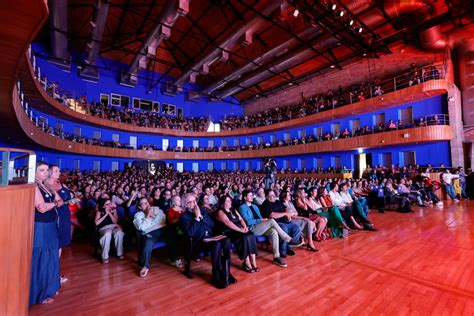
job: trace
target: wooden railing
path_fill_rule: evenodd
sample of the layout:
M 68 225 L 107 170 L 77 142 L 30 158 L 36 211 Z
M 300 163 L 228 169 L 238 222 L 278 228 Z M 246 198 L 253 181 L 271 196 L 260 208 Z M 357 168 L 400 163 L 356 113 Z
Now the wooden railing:
M 258 150 L 227 152 L 177 152 L 142 150 L 135 150 L 115 148 L 96 146 L 69 141 L 49 135 L 36 127 L 30 120 L 23 110 L 15 87 L 13 92 L 14 108 L 18 119 L 23 129 L 30 138 L 37 143 L 48 148 L 64 152 L 86 155 L 140 159 L 189 160 L 211 160 L 257 158 L 268 156 L 286 156 L 299 155 L 311 153 L 334 152 L 353 150 L 360 148 L 373 148 L 386 146 L 411 144 L 451 140 L 453 136 L 451 126 L 429 126 L 406 129 L 348 138 L 283 147 L 276 147 Z
M 145 133 L 184 137 L 213 137 L 244 136 L 253 134 L 270 132 L 311 125 L 345 117 L 352 115 L 358 115 L 392 107 L 407 103 L 440 95 L 447 93 L 448 85 L 444 79 L 438 80 L 432 80 L 403 89 L 388 93 L 384 95 L 348 105 L 299 118 L 294 119 L 271 125 L 253 128 L 239 129 L 231 131 L 211 132 L 188 132 L 180 130 L 146 127 L 142 127 L 131 124 L 116 122 L 85 114 L 80 113 L 60 103 L 47 94 L 40 84 L 35 78 L 35 73 L 32 65 L 26 56 L 24 59 L 20 77 L 22 89 L 26 95 L 31 101 L 32 106 L 43 112 L 68 120 L 83 122 L 110 129 L 139 133 Z

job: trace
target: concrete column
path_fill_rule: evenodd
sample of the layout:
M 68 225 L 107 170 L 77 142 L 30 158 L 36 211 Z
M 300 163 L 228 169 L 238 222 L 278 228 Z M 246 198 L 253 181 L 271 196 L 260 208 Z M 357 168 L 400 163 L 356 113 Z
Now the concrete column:
M 454 138 L 450 142 L 451 158 L 453 167 L 464 166 L 464 158 L 463 145 L 464 135 L 462 115 L 462 108 L 461 93 L 455 84 L 450 84 L 448 91 L 448 112 L 450 123 L 454 133 Z

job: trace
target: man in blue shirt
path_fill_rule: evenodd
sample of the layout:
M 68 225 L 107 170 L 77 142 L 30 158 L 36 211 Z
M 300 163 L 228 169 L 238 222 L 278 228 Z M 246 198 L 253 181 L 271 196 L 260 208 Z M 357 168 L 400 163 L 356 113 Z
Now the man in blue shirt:
M 254 197 L 252 192 L 248 190 L 244 190 L 242 194 L 244 201 L 244 203 L 240 206 L 239 211 L 242 217 L 248 226 L 251 232 L 256 235 L 264 235 L 270 238 L 270 243 L 271 241 L 274 257 L 273 262 L 281 267 L 286 267 L 287 265 L 281 258 L 279 248 L 280 240 L 284 241 L 287 243 L 293 239 L 285 232 L 282 229 L 274 219 L 270 218 L 262 218 L 260 211 L 257 205 L 252 203 Z

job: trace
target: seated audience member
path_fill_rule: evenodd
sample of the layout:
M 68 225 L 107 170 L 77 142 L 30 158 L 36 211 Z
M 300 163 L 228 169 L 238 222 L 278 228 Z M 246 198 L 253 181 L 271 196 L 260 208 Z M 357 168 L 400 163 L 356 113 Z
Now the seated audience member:
M 197 204 L 195 195 L 191 193 L 186 193 L 183 198 L 185 209 L 180 219 L 180 225 L 187 236 L 192 239 L 190 253 L 187 254 L 185 270 L 185 275 L 191 279 L 189 261 L 192 257 L 196 257 L 200 250 L 207 247 L 211 252 L 212 276 L 211 283 L 215 286 L 220 289 L 226 288 L 231 284 L 238 282 L 230 273 L 230 239 L 223 235 L 214 235 L 214 221 L 206 212 L 202 212 Z
M 376 86 L 375 88 L 374 95 L 377 96 L 383 95 L 384 91 L 382 90 L 381 86 Z
M 436 184 L 440 185 L 439 184 L 432 181 L 427 175 L 427 174 L 423 175 L 422 173 L 421 178 L 421 184 L 416 184 L 424 190 L 419 192 L 425 192 L 429 203 L 431 204 L 435 204 L 438 206 L 442 206 L 444 205 L 442 201 L 438 198 L 435 192 L 439 187 L 440 186 L 436 187 Z
M 389 130 L 394 130 L 398 127 L 397 126 L 394 122 L 393 120 L 389 120 L 387 128 Z
M 202 211 L 206 211 L 209 214 L 211 214 L 215 211 L 214 206 L 210 205 L 209 200 L 209 196 L 205 194 L 203 195 L 201 195 L 201 197 L 198 202 L 198 205 Z
M 118 216 L 116 210 L 116 205 L 106 196 L 98 198 L 95 220 L 96 227 L 100 235 L 100 244 L 102 248 L 102 260 L 106 265 L 109 261 L 109 253 L 111 240 L 113 235 L 118 259 L 124 259 L 123 252 L 123 240 L 124 234 L 121 227 L 118 224 Z
M 351 135 L 348 129 L 346 128 L 345 128 L 342 133 L 342 137 L 345 138 L 349 138 Z
M 240 206 L 239 211 L 242 217 L 248 226 L 251 232 L 256 235 L 264 235 L 270 238 L 270 242 L 272 245 L 273 257 L 273 263 L 274 263 L 281 267 L 286 267 L 287 265 L 281 258 L 279 249 L 280 239 L 288 243 L 293 239 L 285 232 L 282 229 L 273 218 L 262 218 L 260 211 L 257 205 L 251 203 L 254 199 L 253 194 L 250 190 L 245 190 L 242 195 L 245 202 Z
M 256 205 L 261 206 L 265 200 L 265 192 L 263 188 L 258 188 L 256 193 L 257 193 L 255 197 L 254 198 L 253 203 Z
M 334 205 L 338 207 L 346 222 L 350 227 L 352 226 L 357 229 L 364 229 L 356 220 L 353 213 L 354 213 L 352 203 L 346 203 L 342 197 L 339 191 L 339 185 L 335 182 L 330 183 L 330 189 L 329 196 L 332 203 L 331 205 Z M 326 206 L 330 206 L 327 203 Z
M 146 198 L 140 198 L 138 202 L 138 212 L 135 214 L 133 223 L 142 236 L 144 245 L 141 248 L 139 263 L 141 269 L 139 275 L 144 278 L 148 274 L 150 265 L 150 259 L 154 243 L 160 240 L 164 240 L 166 235 L 166 216 L 160 208 L 155 206 L 151 206 Z
M 125 193 L 122 187 L 119 186 L 115 191 L 115 192 L 112 196 L 112 202 L 116 204 L 118 207 L 123 206 L 121 207 L 125 206 L 129 198 Z
M 291 194 L 287 191 L 282 191 L 280 195 L 280 200 L 286 208 L 288 212 L 292 213 L 292 221 L 299 226 L 300 230 L 307 240 L 307 249 L 313 252 L 317 252 L 318 251 L 315 246 L 313 240 L 313 233 L 317 233 L 320 228 L 321 227 L 325 228 L 327 221 L 325 218 L 323 219 L 317 217 L 313 219 L 308 218 L 300 215 L 294 205 L 291 201 Z M 320 232 L 319 235 L 321 239 L 322 232 Z M 300 190 L 304 193 L 304 189 Z M 318 227 L 318 229 L 315 228 Z
M 158 202 L 158 207 L 165 213 L 163 214 L 167 214 L 169 207 L 170 209 L 171 203 L 171 199 L 172 197 L 171 190 L 167 189 L 165 189 L 162 194 Z
M 161 191 L 159 187 L 155 187 L 151 192 L 150 198 L 149 201 L 150 205 L 154 207 L 159 207 L 160 200 L 161 196 Z
M 318 189 L 316 198 L 310 197 L 310 201 L 314 202 L 315 211 L 319 214 L 326 217 L 328 220 L 328 224 L 331 229 L 333 236 L 337 238 L 347 238 L 350 228 L 346 223 L 338 207 L 334 206 L 329 196 L 326 188 L 323 186 Z
M 236 247 L 237 253 L 240 259 L 243 260 L 242 265 L 242 269 L 248 273 L 259 272 L 259 269 L 256 262 L 257 247 L 255 235 L 251 232 L 239 213 L 232 207 L 232 201 L 230 197 L 226 196 L 221 196 L 218 201 L 216 218 L 220 225 L 218 226 L 222 234 L 226 235 Z
M 181 268 L 183 265 L 178 253 L 179 248 L 178 245 L 181 241 L 183 233 L 179 225 L 179 220 L 184 210 L 182 206 L 180 196 L 176 195 L 171 198 L 171 205 L 166 216 L 166 228 L 167 232 L 166 236 L 166 240 L 170 248 L 170 264 L 176 267 Z
M 400 195 L 393 187 L 393 185 L 391 181 L 387 181 L 385 185 L 385 200 L 389 203 L 393 203 L 398 204 L 398 211 L 404 213 L 413 212 L 413 211 L 410 207 L 410 205 L 408 197 Z
M 422 199 L 422 194 L 416 190 L 412 190 L 409 188 L 410 184 L 403 178 L 402 178 L 399 183 L 398 188 L 399 193 L 402 195 L 406 196 L 410 199 L 418 201 L 417 202 L 418 206 L 422 207 L 426 207 L 425 206 Z
M 376 230 L 373 226 L 373 224 L 369 221 L 368 216 L 368 210 L 363 211 L 365 210 L 359 200 L 354 200 L 348 191 L 348 186 L 346 183 L 342 183 L 340 187 L 341 189 L 339 193 L 342 198 L 343 202 L 347 205 L 352 206 L 353 210 L 353 215 L 357 222 L 362 224 L 365 230 L 376 231 Z
M 301 245 L 301 231 L 297 225 L 291 221 L 292 217 L 292 214 L 286 210 L 285 206 L 281 202 L 276 199 L 275 191 L 271 189 L 268 191 L 266 200 L 262 203 L 262 216 L 265 218 L 273 218 L 280 226 L 292 239 L 292 243 L 295 245 Z M 282 240 L 280 246 L 281 257 L 286 258 L 288 254 L 289 256 L 295 255 L 294 250 L 289 247 L 287 242 Z
M 211 207 L 215 207 L 217 205 L 218 201 L 217 197 L 214 194 L 214 189 L 211 187 L 207 187 L 204 189 L 205 195 L 209 196 L 208 197 L 208 202 Z
M 295 204 L 291 203 L 288 194 L 283 194 L 281 197 L 284 204 L 287 203 L 287 208 L 291 210 L 293 208 L 299 216 L 310 220 L 314 223 L 315 227 L 315 238 L 320 241 L 330 237 L 325 235 L 323 237 L 323 232 L 326 227 L 327 223 L 327 219 L 325 217 L 318 215 L 315 209 L 311 207 L 309 200 L 306 198 L 306 194 L 304 188 L 298 188 L 296 191 Z M 306 227 L 306 233 L 312 235 L 313 232 L 309 232 L 308 227 Z M 300 229 L 305 228 L 300 226 Z

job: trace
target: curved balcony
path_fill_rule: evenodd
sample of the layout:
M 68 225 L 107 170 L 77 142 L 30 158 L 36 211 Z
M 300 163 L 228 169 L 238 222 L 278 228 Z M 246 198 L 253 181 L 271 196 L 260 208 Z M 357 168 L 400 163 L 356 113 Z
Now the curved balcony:
M 183 160 L 211 160 L 257 158 L 268 156 L 289 156 L 315 153 L 348 151 L 360 148 L 374 148 L 387 146 L 412 144 L 452 140 L 453 135 L 452 128 L 446 125 L 440 125 L 420 127 L 385 132 L 335 140 L 296 145 L 287 147 L 276 147 L 257 150 L 226 152 L 177 152 L 142 150 L 126 149 L 97 146 L 79 143 L 58 138 L 44 132 L 33 123 L 24 111 L 19 98 L 16 86 L 13 92 L 13 102 L 15 113 L 22 128 L 33 141 L 45 147 L 63 152 L 86 155 L 140 159 Z
M 86 123 L 111 129 L 119 130 L 137 133 L 157 134 L 162 135 L 185 137 L 217 137 L 240 136 L 283 130 L 311 125 L 345 117 L 351 115 L 355 115 L 367 113 L 400 105 L 444 94 L 447 92 L 448 86 L 447 81 L 443 79 L 436 80 L 432 80 L 366 100 L 347 105 L 337 108 L 267 126 L 234 130 L 230 131 L 212 132 L 188 132 L 180 130 L 157 128 L 134 126 L 136 125 L 116 122 L 81 113 L 61 104 L 46 93 L 38 81 L 32 65 L 27 57 L 25 57 L 20 72 L 20 78 L 22 86 L 22 90 L 28 98 L 40 111 L 67 120 Z

